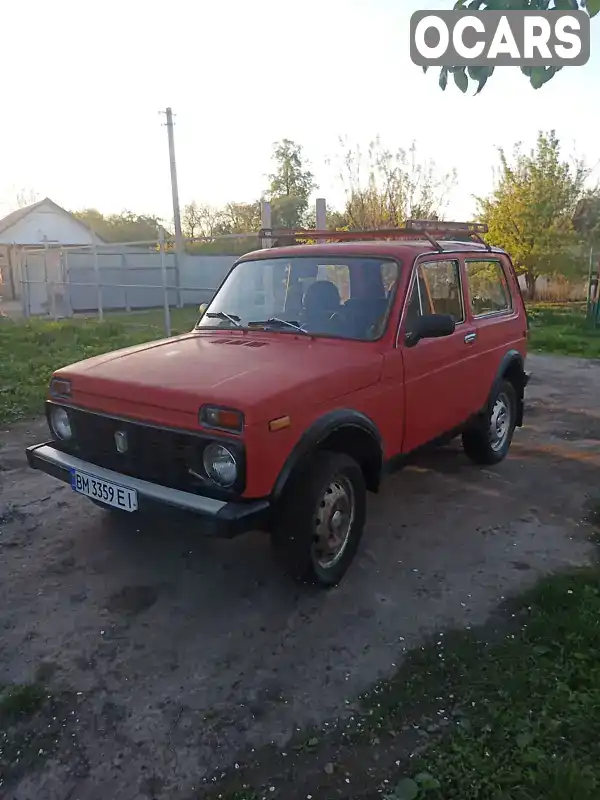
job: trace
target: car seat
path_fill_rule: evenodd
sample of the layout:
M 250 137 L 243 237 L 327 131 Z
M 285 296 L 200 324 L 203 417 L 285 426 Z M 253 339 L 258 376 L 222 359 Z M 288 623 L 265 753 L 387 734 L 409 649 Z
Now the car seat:
M 308 287 L 305 293 L 303 302 L 304 322 L 309 330 L 312 328 L 318 330 L 324 329 L 328 330 L 330 326 L 328 324 L 332 315 L 339 311 L 341 307 L 341 299 L 340 294 L 335 284 L 328 280 L 317 280 Z

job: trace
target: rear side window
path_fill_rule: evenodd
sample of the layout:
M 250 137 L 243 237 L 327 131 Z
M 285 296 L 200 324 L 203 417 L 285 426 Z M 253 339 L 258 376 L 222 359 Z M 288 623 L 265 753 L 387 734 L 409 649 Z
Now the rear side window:
M 501 263 L 494 260 L 484 261 L 466 261 L 466 270 L 472 314 L 476 317 L 512 310 L 512 302 L 505 273 Z
M 418 316 L 428 314 L 448 314 L 454 317 L 456 323 L 464 322 L 464 311 L 463 307 L 459 265 L 457 261 L 445 260 L 421 263 L 417 268 L 415 279 L 407 308 L 407 321 L 409 326 Z

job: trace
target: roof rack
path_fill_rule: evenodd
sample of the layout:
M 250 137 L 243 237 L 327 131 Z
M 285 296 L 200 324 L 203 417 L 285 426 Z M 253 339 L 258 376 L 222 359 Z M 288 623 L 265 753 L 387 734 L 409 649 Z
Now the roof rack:
M 397 239 L 421 237 L 427 240 L 440 252 L 446 252 L 437 239 L 447 238 L 447 235 L 453 233 L 468 236 L 491 251 L 490 245 L 482 239 L 482 235 L 488 232 L 488 227 L 485 223 L 469 222 L 443 222 L 435 220 L 408 219 L 404 227 L 391 228 L 372 230 L 359 230 L 355 231 L 337 230 L 305 229 L 301 228 L 291 229 L 272 229 L 264 228 L 259 231 L 259 237 L 278 240 L 279 247 L 283 244 L 293 244 L 300 240 L 310 240 L 337 242 L 350 241 L 365 241 L 387 239 Z

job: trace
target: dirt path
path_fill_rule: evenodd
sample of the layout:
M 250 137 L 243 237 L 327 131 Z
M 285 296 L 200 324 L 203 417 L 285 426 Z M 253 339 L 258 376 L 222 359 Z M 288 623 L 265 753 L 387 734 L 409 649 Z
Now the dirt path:
M 482 471 L 470 465 L 455 444 L 391 478 L 382 494 L 370 501 L 369 523 L 360 557 L 340 588 L 325 594 L 299 591 L 280 576 L 271 562 L 267 540 L 253 535 L 231 542 L 204 541 L 195 531 L 154 527 L 127 535 L 110 529 L 101 512 L 57 482 L 25 467 L 23 447 L 46 436 L 42 422 L 0 433 L 0 685 L 44 679 L 53 697 L 46 738 L 26 743 L 8 771 L 0 796 L 9 800 L 91 800 L 147 798 L 185 800 L 196 797 L 206 777 L 244 757 L 248 750 L 273 742 L 282 748 L 297 728 L 322 722 L 350 706 L 359 693 L 400 663 L 403 652 L 444 627 L 480 624 L 505 596 L 534 581 L 541 574 L 571 564 L 585 563 L 592 553 L 585 516 L 589 496 L 597 496 L 600 461 L 600 364 L 540 356 L 529 359 L 533 373 L 526 427 L 517 433 L 511 457 L 497 469 Z

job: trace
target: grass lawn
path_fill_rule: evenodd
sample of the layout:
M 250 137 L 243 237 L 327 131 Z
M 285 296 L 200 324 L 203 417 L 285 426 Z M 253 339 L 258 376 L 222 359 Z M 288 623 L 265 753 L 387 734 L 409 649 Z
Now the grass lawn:
M 0 320 L 0 424 L 41 414 L 50 376 L 55 369 L 94 355 L 164 337 L 164 319 L 162 309 L 148 312 L 110 315 L 102 322 L 92 318 L 55 322 L 33 319 L 28 322 L 6 319 Z M 191 329 L 197 317 L 195 308 L 172 310 L 172 333 L 181 333 Z
M 38 319 L 27 322 L 2 319 L 0 323 L 0 424 L 9 422 L 41 413 L 43 401 L 50 376 L 53 370 L 93 355 L 163 337 L 164 333 L 164 321 L 162 308 L 150 311 L 128 314 L 109 314 L 102 323 L 93 318 L 54 322 Z M 531 351 L 600 358 L 600 328 L 594 332 L 586 326 L 585 306 L 581 304 L 534 304 L 529 307 Z M 181 333 L 191 329 L 197 316 L 195 307 L 172 311 L 172 333 Z
M 559 304 L 542 303 L 528 305 L 528 311 L 530 326 L 530 348 L 532 352 L 541 352 L 595 358 L 600 358 L 600 327 L 594 330 L 590 328 L 587 323 L 585 314 L 586 308 L 584 303 Z
M 259 751 L 256 763 L 233 771 L 204 798 L 208 800 L 262 800 L 268 796 L 299 798 L 298 783 L 307 773 L 311 778 L 302 781 L 302 796 L 364 800 L 547 800 L 597 800 L 600 796 L 600 568 L 589 568 L 544 579 L 537 587 L 506 606 L 500 619 L 478 631 L 439 634 L 429 645 L 410 654 L 396 675 L 373 688 L 361 701 L 363 713 L 348 726 L 340 726 L 332 736 L 331 725 L 319 735 L 311 731 L 310 752 L 282 771 L 282 757 Z M 402 737 L 414 735 L 408 749 Z
M 408 682 L 395 680 L 384 689 L 376 707 L 383 725 L 396 724 L 401 706 L 394 701 L 405 696 L 408 690 L 430 701 L 445 709 L 459 707 L 447 734 L 412 769 L 409 780 L 421 773 L 431 774 L 440 787 L 425 794 L 432 798 L 473 800 L 589 800 L 600 797 L 600 570 L 595 569 L 549 578 L 521 598 L 513 611 L 519 625 L 500 642 L 488 646 L 471 636 L 431 649 L 412 660 Z M 420 796 L 426 792 L 414 793 L 416 786 L 406 782 L 404 796 Z

